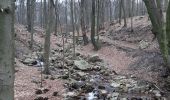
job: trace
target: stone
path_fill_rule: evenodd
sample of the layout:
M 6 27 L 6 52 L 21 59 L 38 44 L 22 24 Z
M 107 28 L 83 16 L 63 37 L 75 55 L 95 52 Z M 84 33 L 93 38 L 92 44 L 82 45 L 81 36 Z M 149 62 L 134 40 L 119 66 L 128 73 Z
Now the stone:
M 120 93 L 115 92 L 113 94 L 112 92 L 111 99 L 109 100 L 118 100 L 119 94 Z
M 102 62 L 103 60 L 98 57 L 100 56 L 96 55 L 92 55 L 88 60 L 88 62 L 92 62 L 93 63 L 98 62 Z
M 149 45 L 150 44 L 146 41 L 142 40 L 139 42 L 139 48 L 142 49 L 146 49 Z
M 53 75 L 52 77 L 51 75 L 50 80 L 55 80 L 56 79 Z
M 24 64 L 29 65 L 30 65 L 30 67 L 35 60 L 31 58 L 27 58 L 21 62 Z
M 157 90 L 153 90 L 152 92 L 154 93 L 156 97 L 161 97 L 161 92 Z
M 44 100 L 44 98 L 40 96 L 38 97 L 37 97 L 33 100 Z
M 114 80 L 111 84 L 111 86 L 113 86 L 115 88 L 119 88 L 121 85 L 122 84 L 115 81 Z
M 76 53 L 76 56 L 80 56 L 80 53 Z
M 45 88 L 41 91 L 43 91 L 43 93 L 47 93 L 49 90 L 50 89 Z
M 100 71 L 101 69 L 101 67 L 99 66 L 95 66 L 91 68 L 93 69 L 91 70 Z
M 43 93 L 44 92 L 40 89 L 36 89 L 35 94 L 39 94 L 38 95 Z
M 39 96 L 34 99 L 35 100 L 48 100 L 50 98 L 46 97 Z
M 80 70 L 85 71 L 90 70 L 91 67 L 90 67 L 89 63 L 84 60 L 75 60 L 74 63 L 75 67 Z
M 74 61 L 70 60 L 66 60 L 65 63 L 68 65 L 66 66 L 70 66 L 74 65 Z
M 88 75 L 84 72 L 77 72 L 77 75 L 81 77 L 85 77 L 83 76 Z
M 66 92 L 68 93 L 62 95 L 65 97 L 76 97 L 77 95 L 77 93 L 75 92 Z
M 117 76 L 113 79 L 117 80 L 126 79 L 126 76 Z
M 53 96 L 58 96 L 58 92 L 56 90 L 54 93 L 53 91 Z
M 103 90 L 101 90 L 101 95 L 103 96 L 107 96 L 108 92 L 109 91 Z

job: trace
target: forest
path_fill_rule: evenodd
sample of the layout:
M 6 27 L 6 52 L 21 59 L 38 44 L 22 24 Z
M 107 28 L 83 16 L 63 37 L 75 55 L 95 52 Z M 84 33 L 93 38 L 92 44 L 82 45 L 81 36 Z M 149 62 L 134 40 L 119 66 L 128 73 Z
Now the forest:
M 0 0 L 0 100 L 170 100 L 170 4 L 169 0 Z

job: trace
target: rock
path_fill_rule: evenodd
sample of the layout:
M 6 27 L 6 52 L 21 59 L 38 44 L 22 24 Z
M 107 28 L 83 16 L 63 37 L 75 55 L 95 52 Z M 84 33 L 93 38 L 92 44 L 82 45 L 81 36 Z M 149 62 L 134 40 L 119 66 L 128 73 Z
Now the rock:
M 81 81 L 72 80 L 71 85 L 70 83 L 70 87 L 74 89 L 78 89 L 84 86 L 85 86 L 85 82 Z
M 37 97 L 33 100 L 44 100 L 44 98 L 40 96 L 38 97 Z
M 105 90 L 101 90 L 101 95 L 106 97 L 108 93 L 109 92 Z
M 70 60 L 66 60 L 65 63 L 68 65 L 66 66 L 70 66 L 74 65 L 74 61 Z
M 119 88 L 121 85 L 122 84 L 115 81 L 114 80 L 111 84 L 111 86 L 113 86 L 115 88 Z
M 53 91 L 53 96 L 58 96 L 58 92 L 56 90 L 54 93 Z
M 46 75 L 45 74 L 44 79 L 48 79 L 49 77 L 50 76 Z
M 114 92 L 114 94 L 113 92 L 110 100 L 118 100 L 119 94 L 120 93 Z
M 81 88 L 85 91 L 83 92 L 87 93 L 92 92 L 94 89 L 95 88 L 91 85 L 93 84 L 87 83 Z
M 80 56 L 80 53 L 76 53 L 76 56 Z
M 103 60 L 98 57 L 100 56 L 96 55 L 91 56 L 88 60 L 88 62 L 92 62 L 93 63 L 98 62 L 102 62 Z
M 113 79 L 117 80 L 126 79 L 126 76 L 117 76 Z
M 91 68 L 93 69 L 91 70 L 100 71 L 101 69 L 101 67 L 99 66 L 95 66 Z
M 38 95 L 43 93 L 44 92 L 40 89 L 36 89 L 35 94 L 39 94 Z
M 50 98 L 46 97 L 38 96 L 40 97 L 37 97 L 33 100 L 48 100 Z
M 51 75 L 50 80 L 55 80 L 56 79 L 53 75 L 52 77 Z
M 75 60 L 74 63 L 75 67 L 80 70 L 85 71 L 89 70 L 91 68 L 89 64 L 89 63 L 84 60 Z
M 66 98 L 69 97 L 76 97 L 77 95 L 77 93 L 75 92 L 66 92 L 68 93 L 62 95 Z
M 142 40 L 139 42 L 139 48 L 142 49 L 146 49 L 149 45 L 150 44 L 146 41 Z
M 88 74 L 85 73 L 83 72 L 77 72 L 77 75 L 81 77 L 83 77 Z
M 89 100 L 98 100 L 98 97 L 92 92 L 88 93 L 88 94 L 86 99 Z
M 42 91 L 45 93 L 47 93 L 49 90 L 50 89 L 44 88 Z
M 161 97 L 161 92 L 157 90 L 153 90 L 152 92 L 154 93 L 156 97 Z
M 22 62 L 23 64 L 30 65 L 30 67 L 35 60 L 31 58 L 27 58 L 23 61 Z
M 48 100 L 49 98 L 48 97 L 44 97 L 44 100 Z

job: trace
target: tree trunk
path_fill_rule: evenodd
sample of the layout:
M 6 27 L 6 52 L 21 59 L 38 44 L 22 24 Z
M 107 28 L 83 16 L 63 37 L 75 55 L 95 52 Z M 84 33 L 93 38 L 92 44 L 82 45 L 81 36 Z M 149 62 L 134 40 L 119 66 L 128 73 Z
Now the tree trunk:
M 168 8 L 167 15 L 167 20 L 166 25 L 163 18 L 163 13 L 161 8 L 161 4 L 159 0 L 157 0 L 155 3 L 155 0 L 143 0 L 147 8 L 148 13 L 152 23 L 153 28 L 153 32 L 156 36 L 157 37 L 160 49 L 161 52 L 164 59 L 165 64 L 170 71 L 170 58 L 169 53 L 170 49 L 168 47 L 170 43 L 169 41 L 168 43 L 169 37 L 169 27 L 170 23 L 169 18 L 170 20 L 169 10 L 170 8 Z
M 27 28 L 28 32 L 31 32 L 31 0 L 27 0 Z
M 43 8 L 44 14 L 44 19 L 43 24 L 44 28 L 46 28 L 47 20 L 47 7 L 46 0 L 44 0 L 44 10 Z
M 121 25 L 122 12 L 121 6 L 122 2 L 122 0 L 120 0 L 119 3 L 119 24 Z
M 84 5 L 85 1 L 84 3 L 85 0 L 81 0 L 81 7 L 80 5 L 81 9 L 81 13 L 80 11 L 81 15 L 80 13 L 81 21 L 81 26 L 83 38 L 84 44 L 85 45 L 89 44 L 88 43 L 88 38 L 86 34 L 85 22 L 83 21 L 85 20 L 84 17 Z
M 124 4 L 124 0 L 121 0 L 121 6 L 123 11 L 124 19 L 124 27 L 127 27 L 126 16 Z
M 31 34 L 30 47 L 31 50 L 33 50 L 33 46 L 34 38 L 33 40 L 34 31 L 34 27 L 33 29 L 34 25 L 34 12 L 35 4 L 35 0 L 31 0 L 30 14 L 30 23 L 29 21 L 30 25 L 30 27 L 31 31 L 30 29 Z
M 170 53 L 170 6 L 170 2 L 167 4 L 169 4 L 167 8 L 166 17 L 166 33 L 168 41 L 168 53 Z M 168 65 L 170 68 L 170 54 L 168 56 Z
M 97 18 L 96 16 L 97 20 L 97 26 L 96 30 L 97 36 L 97 43 L 99 40 L 99 34 L 100 28 L 99 30 L 100 22 L 99 24 L 100 18 L 100 2 L 102 1 L 98 0 L 97 1 Z
M 73 4 L 73 0 L 71 0 L 70 6 L 71 8 L 71 18 L 72 24 L 73 38 L 73 58 L 75 58 L 75 30 L 74 21 L 74 17 Z
M 134 0 L 132 0 L 131 3 L 131 32 L 133 32 L 133 22 L 134 10 Z
M 0 100 L 14 100 L 14 3 L 15 5 L 14 0 L 0 0 L 0 8 L 1 6 L 0 15 Z
M 53 0 L 50 0 L 49 5 L 49 9 L 48 13 L 49 11 L 48 18 L 48 22 L 46 30 L 45 42 L 44 47 L 44 66 L 45 70 L 44 68 L 44 74 L 50 74 L 49 68 L 50 64 L 49 60 L 50 50 L 50 38 L 52 30 L 53 22 L 53 3 L 54 5 Z
M 96 42 L 95 37 L 95 0 L 92 0 L 92 11 L 91 18 L 92 16 L 91 21 L 91 40 L 94 47 L 94 50 L 98 50 L 99 49 Z
M 55 3 L 55 29 L 54 27 L 55 31 L 55 35 L 57 36 L 58 26 L 58 0 L 56 0 Z

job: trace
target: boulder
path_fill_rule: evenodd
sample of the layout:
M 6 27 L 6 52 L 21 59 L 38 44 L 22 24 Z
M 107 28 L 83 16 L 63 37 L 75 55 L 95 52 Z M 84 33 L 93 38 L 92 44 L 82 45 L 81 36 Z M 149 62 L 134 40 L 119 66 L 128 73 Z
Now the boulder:
M 21 62 L 24 64 L 29 65 L 30 65 L 30 67 L 35 60 L 31 58 L 27 58 Z
M 84 71 L 86 71 L 90 69 L 91 68 L 89 64 L 89 63 L 84 60 L 76 60 L 75 59 L 74 64 L 77 70 L 78 69 Z
M 146 41 L 142 40 L 139 42 L 139 48 L 142 49 L 146 49 L 149 45 L 150 44 Z
M 101 58 L 97 55 L 92 55 L 88 60 L 88 62 L 92 62 L 93 63 L 98 62 L 102 62 L 104 60 L 100 59 Z

